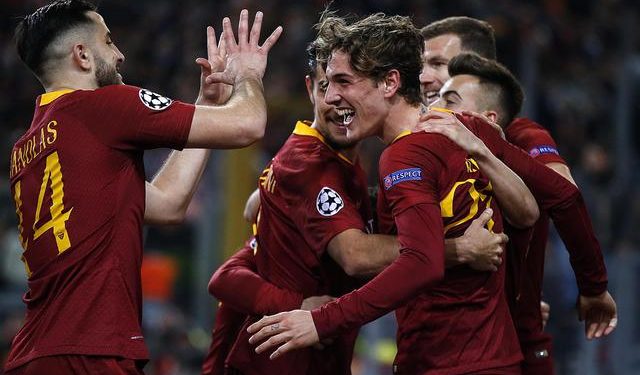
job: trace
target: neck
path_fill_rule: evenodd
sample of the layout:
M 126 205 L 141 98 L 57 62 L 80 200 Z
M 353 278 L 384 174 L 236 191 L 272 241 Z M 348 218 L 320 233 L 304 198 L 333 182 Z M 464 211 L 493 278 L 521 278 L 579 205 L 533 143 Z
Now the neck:
M 420 112 L 420 106 L 407 103 L 404 99 L 400 99 L 399 102 L 392 106 L 382 128 L 382 135 L 380 136 L 383 142 L 388 145 L 401 133 L 405 131 L 411 131 L 418 123 Z
M 94 90 L 98 88 L 98 87 L 95 81 L 95 78 L 87 74 L 77 77 L 63 76 L 65 77 L 56 77 L 51 81 L 43 85 L 46 92 L 51 92 L 65 89 L 78 90 Z

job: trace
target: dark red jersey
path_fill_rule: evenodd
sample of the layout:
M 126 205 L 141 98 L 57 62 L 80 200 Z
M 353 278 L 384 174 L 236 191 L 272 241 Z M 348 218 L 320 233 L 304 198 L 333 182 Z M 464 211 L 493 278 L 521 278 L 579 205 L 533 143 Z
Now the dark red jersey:
M 443 287 L 450 272 L 444 273 L 444 232 L 457 229 L 460 234 L 469 223 L 489 202 L 490 190 L 474 184 L 479 180 L 472 177 L 478 167 L 462 153 L 463 165 L 469 175 L 460 180 L 450 176 L 452 185 L 442 186 L 446 172 L 456 166 L 450 159 L 457 148 L 445 138 L 435 135 L 410 135 L 394 143 L 384 153 L 380 163 L 381 188 L 385 205 L 391 210 L 401 246 L 401 253 L 396 261 L 365 286 L 311 312 L 321 340 L 374 319 L 393 309 L 407 303 L 411 306 L 423 306 L 427 309 L 401 309 L 400 323 L 416 327 L 427 326 L 433 318 L 428 308 L 433 308 L 432 300 L 421 296 Z M 412 331 L 399 326 L 399 340 L 413 341 L 413 345 L 399 344 L 397 373 L 444 373 L 453 374 L 507 366 L 516 362 L 521 358 L 515 334 L 502 292 L 503 283 L 490 282 L 490 278 L 505 274 L 502 267 L 495 275 L 485 275 L 487 284 L 501 292 L 496 305 L 503 319 L 484 318 L 485 305 L 472 303 L 482 297 L 491 300 L 492 296 L 472 295 L 465 301 L 449 305 L 449 309 L 455 308 L 470 316 L 469 321 L 476 323 L 463 328 L 473 333 L 460 332 L 461 318 L 455 314 L 456 320 L 449 319 L 440 330 L 448 335 L 446 343 L 438 347 L 432 347 L 430 341 L 413 339 L 428 336 L 431 332 Z M 525 180 L 540 204 L 563 229 L 568 247 L 572 248 L 571 261 L 577 271 L 579 288 L 586 294 L 601 293 L 607 284 L 605 266 L 580 193 L 571 183 L 504 140 L 487 124 L 477 119 L 460 116 L 464 124 L 481 138 L 494 154 L 500 158 Z M 456 207 L 456 194 L 461 187 L 467 187 L 465 200 L 468 206 Z M 465 345 L 462 352 L 443 354 L 459 341 Z M 465 280 L 465 286 L 471 290 L 482 284 Z M 482 328 L 492 321 L 498 324 L 484 331 L 489 336 L 482 336 Z M 463 272 L 464 265 L 451 270 Z M 395 151 L 404 144 L 407 148 Z M 400 160 L 393 159 L 396 152 Z M 476 355 L 478 360 L 469 360 Z M 577 233 L 584 236 L 572 236 Z
M 549 217 L 546 212 L 542 211 L 539 219 L 531 229 L 507 229 L 510 240 L 507 246 L 508 250 L 507 283 L 506 288 L 512 314 L 526 363 L 530 360 L 535 362 L 537 352 L 546 352 L 550 355 L 550 337 L 543 332 L 543 327 L 540 307 L 544 269 L 545 253 L 549 228 Z M 516 118 L 505 130 L 506 140 L 527 152 L 531 157 L 544 164 L 553 163 L 567 164 L 558 152 L 556 144 L 549 132 L 540 125 L 526 118 Z M 542 362 L 543 358 L 536 361 Z
M 257 273 L 257 267 L 255 263 L 254 251 L 256 247 L 256 238 L 250 238 L 240 250 L 219 267 L 212 277 L 209 283 L 209 292 L 221 301 L 216 315 L 210 348 L 202 367 L 202 375 L 219 374 L 224 374 L 226 358 L 248 315 L 269 315 L 279 312 L 300 308 L 303 299 L 302 294 L 278 287 L 262 279 Z
M 40 356 L 65 354 L 107 355 L 135 359 L 146 359 L 148 355 L 140 327 L 141 309 L 140 271 L 142 252 L 142 223 L 144 214 L 145 182 L 142 149 L 154 147 L 182 148 L 187 140 L 195 106 L 169 100 L 143 89 L 124 85 L 115 85 L 93 90 L 61 91 L 44 94 L 37 99 L 34 117 L 30 128 L 14 146 L 11 157 L 10 177 L 19 223 L 19 236 L 24 249 L 23 259 L 28 277 L 28 292 L 24 295 L 27 311 L 24 325 L 14 338 L 5 368 L 9 370 Z
M 330 257 L 326 250 L 327 245 L 334 236 L 348 229 L 368 230 L 371 213 L 364 173 L 361 168 L 326 144 L 322 135 L 306 123 L 298 122 L 294 132 L 264 171 L 259 184 L 261 203 L 257 226 L 258 247 L 255 257 L 259 275 L 267 281 L 279 287 L 300 293 L 304 298 L 316 295 L 330 295 L 339 296 L 352 288 L 344 272 Z M 351 357 L 357 330 L 354 328 L 338 338 L 330 345 L 321 350 L 311 348 L 289 353 L 274 361 L 269 360 L 267 354 L 257 355 L 248 341 L 249 336 L 243 328 L 229 359 L 229 365 L 245 374 L 350 374 Z M 257 321 L 262 316 L 251 316 L 247 324 Z

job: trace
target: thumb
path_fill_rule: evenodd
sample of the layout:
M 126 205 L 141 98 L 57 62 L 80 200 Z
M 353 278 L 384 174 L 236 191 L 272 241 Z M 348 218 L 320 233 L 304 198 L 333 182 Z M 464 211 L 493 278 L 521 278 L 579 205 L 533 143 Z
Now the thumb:
M 207 84 L 220 83 L 225 83 L 230 85 L 234 85 L 234 78 L 224 72 L 215 72 L 211 74 L 205 79 L 205 80 Z
M 197 65 L 199 65 L 202 69 L 206 71 L 210 71 L 211 70 L 211 66 L 210 62 L 206 59 L 202 58 L 197 58 L 195 61 Z
M 477 228 L 483 228 L 488 222 L 492 217 L 494 211 L 490 208 L 486 208 L 482 213 L 477 219 L 473 220 L 470 226 L 473 226 Z

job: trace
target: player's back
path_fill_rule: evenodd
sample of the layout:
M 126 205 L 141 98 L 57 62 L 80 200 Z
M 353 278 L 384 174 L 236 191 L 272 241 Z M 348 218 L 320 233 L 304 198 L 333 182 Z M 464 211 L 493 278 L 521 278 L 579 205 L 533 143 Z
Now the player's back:
M 504 266 L 500 266 L 497 272 L 478 272 L 465 265 L 460 265 L 445 270 L 444 279 L 436 286 L 427 290 L 396 311 L 398 322 L 398 353 L 396 364 L 398 373 L 456 374 L 509 365 L 519 362 L 520 356 L 517 341 L 504 296 Z M 494 210 L 493 220 L 488 223 L 489 230 L 502 232 L 502 220 L 490 182 L 481 172 L 476 162 L 461 149 L 444 137 L 436 134 L 418 133 L 400 138 L 385 149 L 380 162 L 381 185 L 384 190 L 379 203 L 378 212 L 403 210 L 393 196 L 398 193 L 396 185 L 411 178 L 407 174 L 420 170 L 420 179 L 433 179 L 433 202 L 439 204 L 444 225 L 444 238 L 454 238 L 462 235 L 471 222 L 488 206 Z M 395 224 L 388 219 L 379 224 L 383 233 L 395 233 Z
M 148 356 L 140 326 L 141 307 L 140 268 L 142 253 L 141 227 L 144 213 L 144 170 L 141 149 L 120 147 L 113 140 L 123 138 L 113 134 L 135 132 L 138 128 L 126 129 L 126 117 L 135 113 L 127 111 L 126 105 L 143 107 L 138 94 L 140 89 L 128 86 L 110 86 L 99 90 L 62 91 L 44 94 L 37 100 L 35 114 L 30 128 L 18 141 L 12 150 L 10 175 L 12 192 L 19 221 L 19 233 L 24 252 L 23 258 L 28 278 L 28 291 L 24 297 L 27 308 L 25 323 L 14 340 L 6 368 L 12 368 L 44 355 L 69 354 L 110 355 L 142 360 Z M 148 109 L 139 109 L 140 116 L 147 116 Z M 163 119 L 171 114 L 155 114 Z M 189 116 L 186 109 L 181 115 Z

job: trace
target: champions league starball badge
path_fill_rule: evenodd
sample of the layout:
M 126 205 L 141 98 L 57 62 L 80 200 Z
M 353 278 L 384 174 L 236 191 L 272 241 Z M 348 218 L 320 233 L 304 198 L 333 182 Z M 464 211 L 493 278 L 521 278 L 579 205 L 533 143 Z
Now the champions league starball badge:
M 339 212 L 344 206 L 344 202 L 338 193 L 332 189 L 328 187 L 323 187 L 320 191 L 317 197 L 316 207 L 319 213 L 324 216 L 332 216 Z
M 141 89 L 139 92 L 139 97 L 143 104 L 147 107 L 153 110 L 159 111 L 164 109 L 171 105 L 172 101 L 171 99 L 145 89 Z

